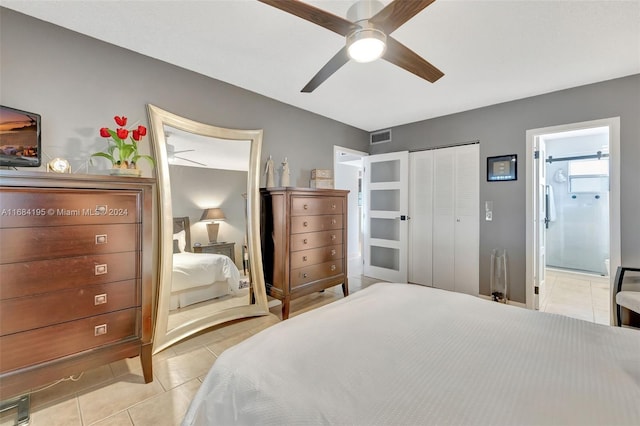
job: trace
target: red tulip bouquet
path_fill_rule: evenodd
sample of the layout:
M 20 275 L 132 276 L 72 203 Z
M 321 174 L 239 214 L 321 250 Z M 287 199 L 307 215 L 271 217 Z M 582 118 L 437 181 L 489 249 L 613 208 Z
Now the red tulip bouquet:
M 123 116 L 115 116 L 114 120 L 119 127 L 115 130 L 104 127 L 100 129 L 100 137 L 109 138 L 107 152 L 98 152 L 92 155 L 92 157 L 104 157 L 111 161 L 113 168 L 132 169 L 137 169 L 136 164 L 141 157 L 150 162 L 153 167 L 154 161 L 152 157 L 138 153 L 138 144 L 147 133 L 146 127 L 141 125 L 132 130 L 126 129 L 127 117 Z

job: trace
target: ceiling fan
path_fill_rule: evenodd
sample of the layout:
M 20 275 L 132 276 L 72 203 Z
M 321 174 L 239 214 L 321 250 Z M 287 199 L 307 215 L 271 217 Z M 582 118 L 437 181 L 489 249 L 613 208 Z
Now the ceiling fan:
M 177 158 L 178 159 L 196 164 L 202 166 L 206 166 L 206 164 L 186 158 L 185 157 L 177 156 L 176 154 L 189 152 L 193 152 L 196 150 L 194 149 L 181 150 L 177 151 L 175 150 L 175 146 L 169 143 L 169 139 L 172 135 L 172 132 L 165 131 L 166 144 L 166 148 L 168 160 L 169 164 L 173 164 Z
M 301 91 L 309 94 L 351 59 L 361 62 L 369 62 L 380 57 L 432 83 L 436 81 L 444 75 L 440 70 L 388 35 L 436 0 L 395 0 L 385 6 L 379 0 L 360 0 L 352 5 L 347 14 L 348 20 L 299 0 L 257 0 L 264 3 L 326 28 L 346 38 L 346 44 L 309 82 Z

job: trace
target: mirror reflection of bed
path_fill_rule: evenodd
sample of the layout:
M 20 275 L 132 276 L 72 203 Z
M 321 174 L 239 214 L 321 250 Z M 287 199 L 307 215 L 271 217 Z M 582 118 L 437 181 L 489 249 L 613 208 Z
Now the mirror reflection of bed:
M 235 307 L 249 305 L 249 278 L 244 275 L 242 261 L 243 257 L 242 248 L 246 240 L 246 192 L 248 176 L 250 141 L 228 140 L 186 132 L 164 124 L 168 156 L 174 241 L 179 234 L 177 247 L 174 247 L 171 292 L 167 330 L 171 331 L 181 326 Z M 205 210 L 219 208 L 226 218 L 218 223 L 217 240 L 211 241 L 207 228 L 208 223 L 200 220 Z M 213 254 L 222 243 L 230 249 L 229 256 Z
M 247 305 L 249 301 L 249 280 L 230 257 L 224 254 L 204 253 L 194 253 L 191 235 L 191 226 L 189 217 L 173 217 L 173 224 L 173 265 L 171 298 L 169 304 L 168 330 L 173 329 L 190 321 L 209 316 L 221 310 Z

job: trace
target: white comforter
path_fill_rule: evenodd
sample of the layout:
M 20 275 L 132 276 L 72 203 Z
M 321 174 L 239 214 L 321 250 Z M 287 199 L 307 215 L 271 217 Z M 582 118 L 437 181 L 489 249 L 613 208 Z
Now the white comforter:
M 579 320 L 496 303 L 470 296 L 415 285 L 386 283 L 375 285 L 339 301 L 280 323 L 225 351 L 215 363 L 191 404 L 182 425 L 295 425 L 300 424 L 375 425 L 449 425 L 640 425 L 640 331 L 599 325 Z
M 229 285 L 229 290 L 233 295 L 240 291 L 240 275 L 238 269 L 231 259 L 227 256 L 215 254 L 182 252 L 173 254 L 172 292 L 176 292 L 207 285 L 220 281 L 227 281 Z

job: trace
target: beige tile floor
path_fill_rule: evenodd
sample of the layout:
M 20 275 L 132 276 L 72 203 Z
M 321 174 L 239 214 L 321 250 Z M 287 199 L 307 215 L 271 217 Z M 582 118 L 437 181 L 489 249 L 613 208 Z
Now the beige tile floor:
M 547 269 L 544 292 L 541 298 L 540 311 L 555 313 L 605 325 L 610 325 L 611 300 L 609 290 L 609 277 L 590 275 L 551 269 Z
M 77 381 L 66 381 L 44 390 L 31 394 L 31 426 L 124 426 L 135 425 L 170 426 L 179 425 L 190 403 L 206 374 L 216 359 L 225 349 L 234 345 L 281 320 L 281 307 L 276 305 L 268 316 L 238 321 L 195 336 L 153 356 L 154 381 L 144 384 L 139 358 L 123 360 L 85 372 Z M 291 317 L 342 298 L 341 285 L 295 300 L 291 304 Z M 379 281 L 357 275 L 349 278 L 349 291 L 354 292 Z M 0 426 L 14 425 L 15 412 L 6 412 L 0 418 Z

